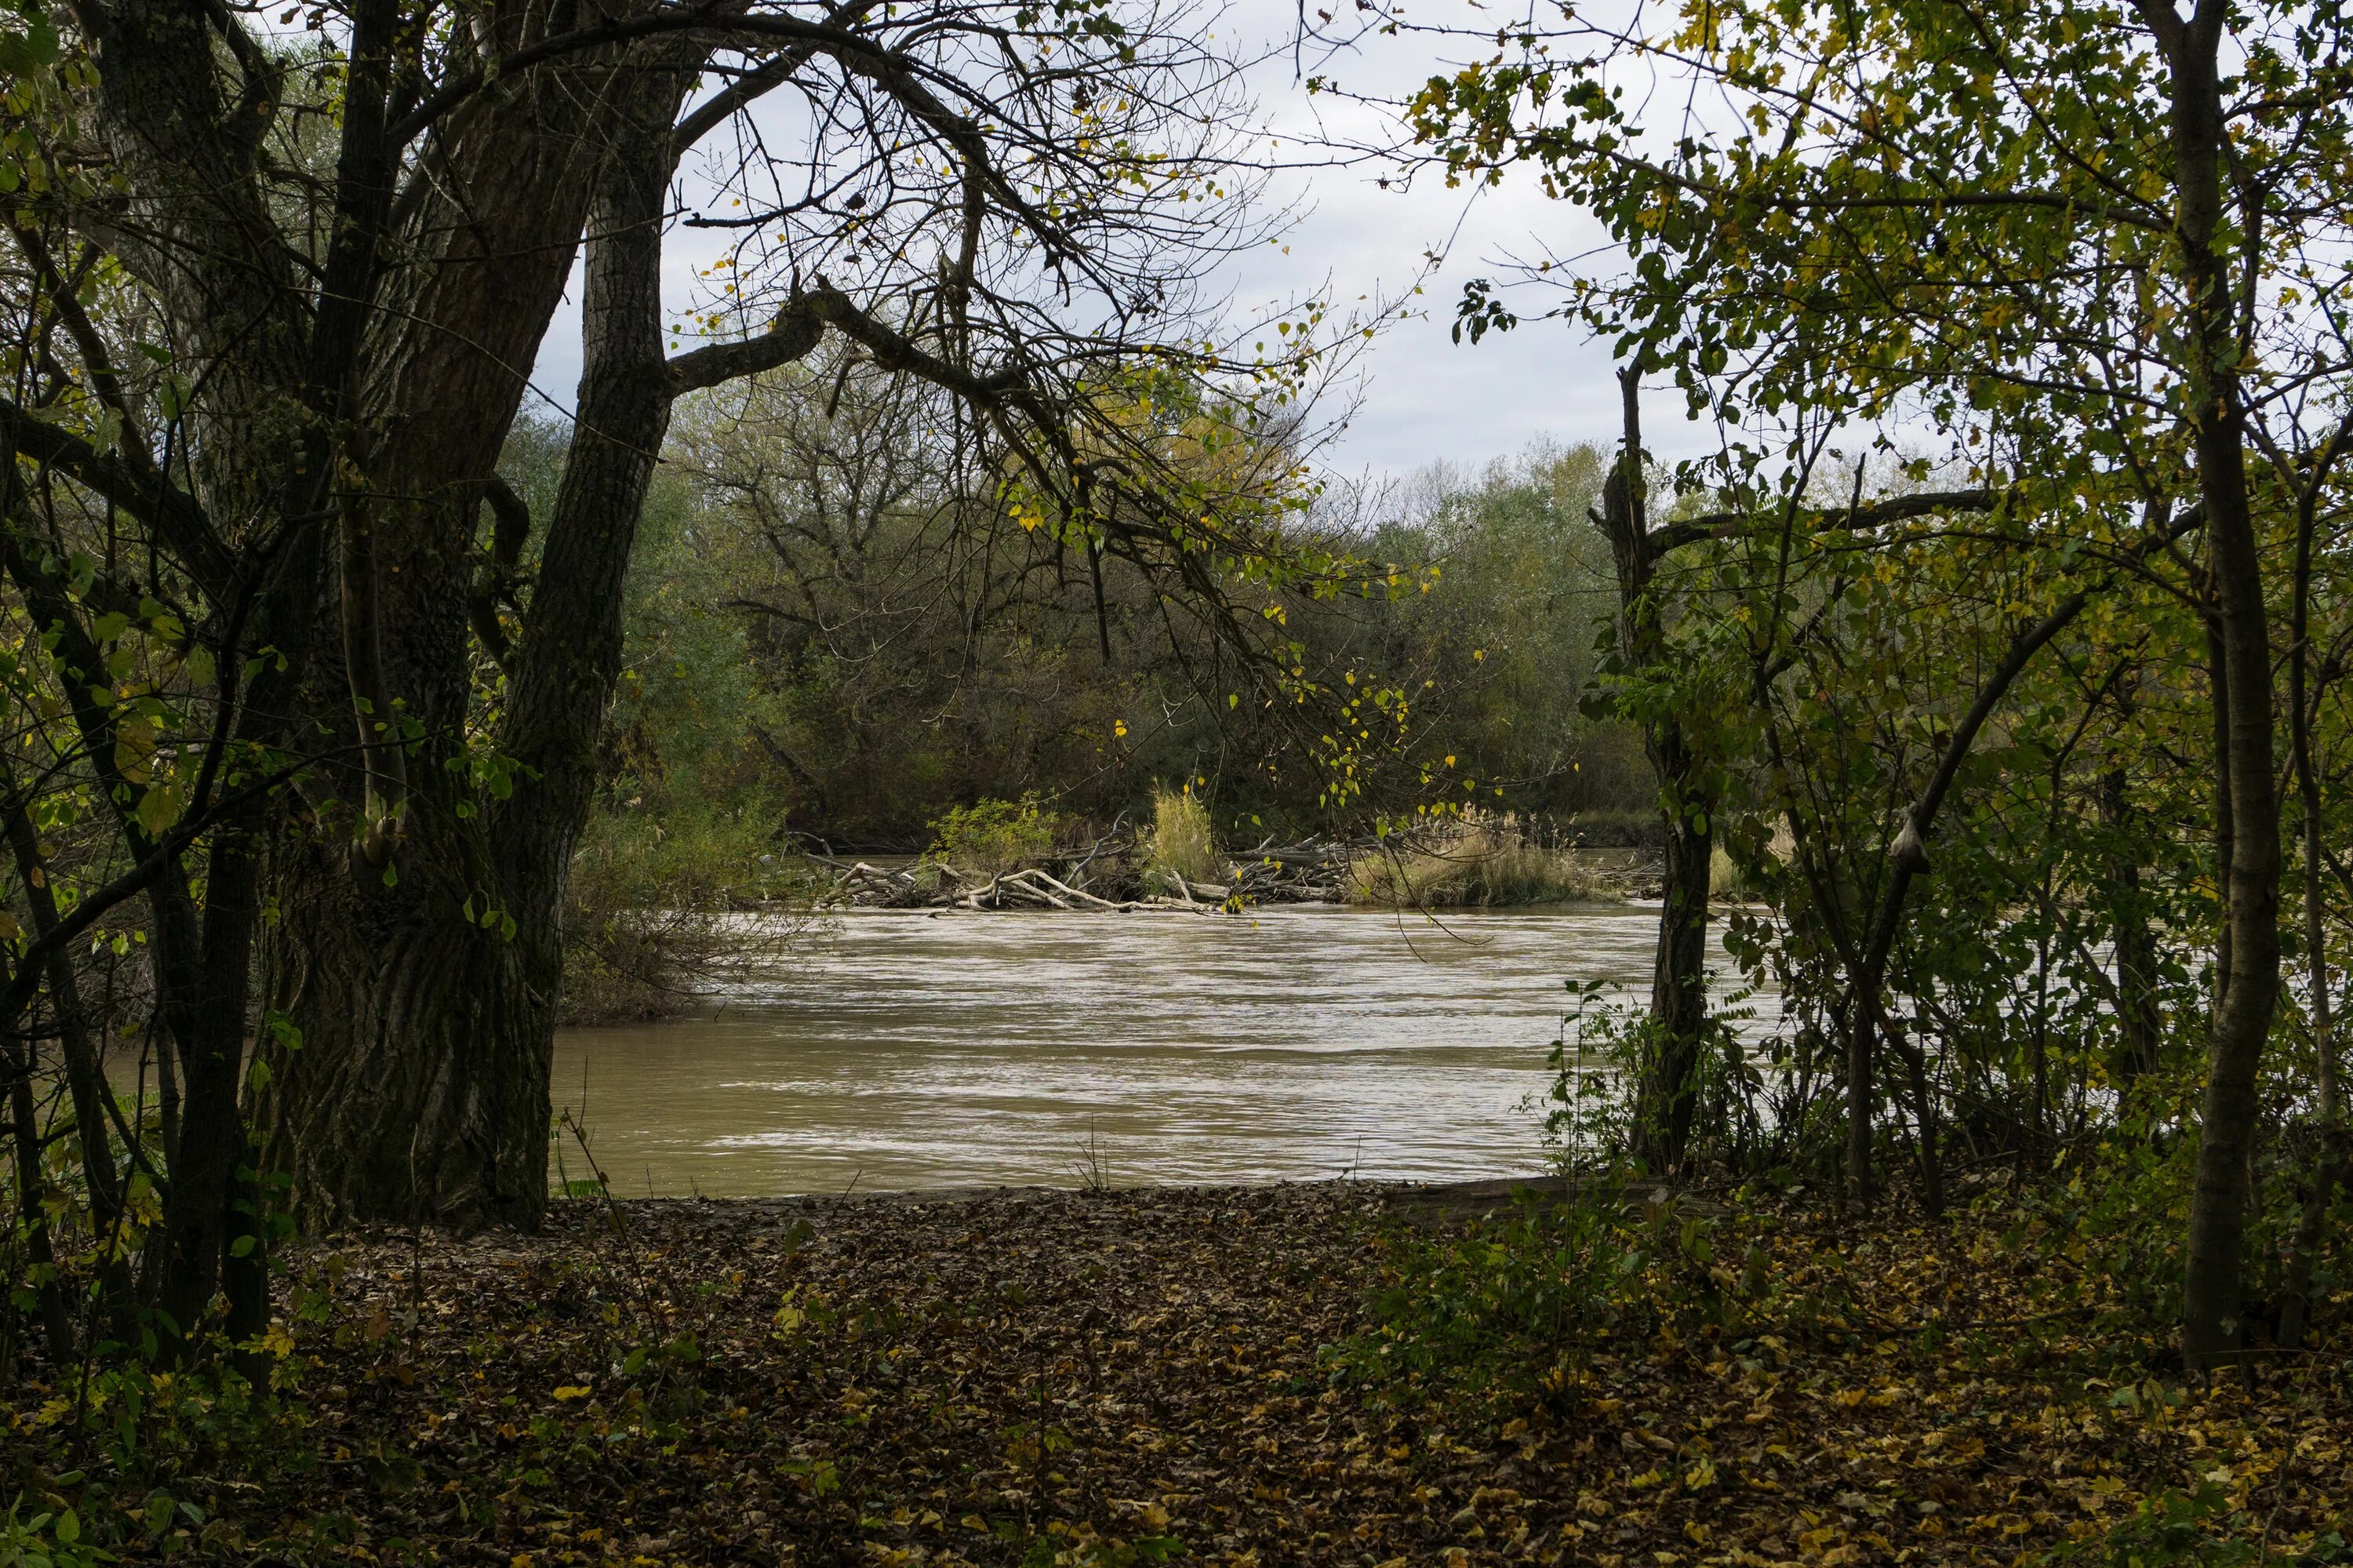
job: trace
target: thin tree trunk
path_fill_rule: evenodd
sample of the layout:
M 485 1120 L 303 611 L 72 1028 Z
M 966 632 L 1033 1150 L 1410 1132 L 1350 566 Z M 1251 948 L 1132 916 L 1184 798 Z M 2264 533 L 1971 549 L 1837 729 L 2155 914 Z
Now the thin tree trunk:
M 2232 879 L 2236 835 L 2231 773 L 2231 694 L 2224 642 L 2219 629 L 2210 625 L 2207 637 L 2208 675 L 2212 734 L 2216 879 L 2220 910 L 2210 1002 L 2212 1016 L 2219 1018 L 2224 1006 L 2232 963 L 2232 926 L 2227 912 Z M 2210 580 L 2207 609 L 2210 619 L 2213 613 Z
M 1926 845 L 1938 811 L 1985 723 L 2038 651 L 2073 621 L 2088 601 L 2088 593 L 2078 591 L 2015 639 L 2001 662 L 1989 675 L 1949 738 L 1936 768 L 1889 850 L 1889 876 L 1872 927 L 1852 976 L 1853 1001 L 1848 1020 L 1848 1177 L 1856 1201 L 1868 1205 L 1873 1196 L 1872 1139 L 1873 1044 L 1884 1020 L 1883 994 L 1887 967 L 1900 929 L 1911 880 L 1931 869 Z
M 99 1055 L 90 1038 L 87 1017 L 69 951 L 61 948 L 53 952 L 47 967 L 47 982 L 58 1025 L 60 1048 L 81 1148 L 93 1226 L 101 1232 L 111 1226 L 121 1207 L 110 1134 L 100 1097 L 109 1093 Z M 6 831 L 37 935 L 46 936 L 58 922 L 54 893 L 36 832 L 21 809 L 9 814 Z
M 47 981 L 58 1026 L 60 1051 L 80 1147 L 92 1234 L 102 1245 L 119 1233 L 121 1202 L 103 1097 L 112 1093 L 103 1075 L 103 1064 L 89 1035 L 88 1020 L 69 950 L 60 946 L 49 958 Z M 37 836 L 22 809 L 9 814 L 6 831 L 37 935 L 47 936 L 58 925 L 58 910 Z M 135 1286 L 127 1262 L 110 1250 L 101 1268 L 102 1308 L 118 1332 L 129 1326 Z
M 43 1277 L 34 1292 L 53 1368 L 71 1365 L 75 1358 L 75 1342 L 72 1319 L 56 1268 L 56 1255 L 44 1202 L 46 1183 L 42 1170 L 40 1134 L 32 1084 L 33 1064 L 29 1046 L 20 1054 L 12 1048 L 0 1062 L 0 1072 L 6 1072 L 11 1136 L 21 1217 L 31 1263 Z
M 1704 789 L 1697 759 L 1680 719 L 1670 713 L 1645 718 L 1645 747 L 1659 791 L 1665 850 L 1664 879 L 1650 1013 L 1635 1088 L 1635 1153 L 1655 1171 L 1667 1172 L 1683 1163 L 1692 1136 L 1706 1021 L 1705 959 L 1715 802 Z M 1620 653 L 1630 672 L 1655 666 L 1663 657 L 1662 610 L 1653 588 L 1657 547 L 1649 529 L 1639 411 L 1640 372 L 1631 366 L 1620 373 L 1625 437 L 1619 461 L 1606 482 L 1599 523 L 1612 547 L 1620 587 L 1619 640 Z
M 1890 1028 L 1887 1037 L 1903 1056 L 1909 1075 L 1917 1138 L 1923 1208 L 1931 1219 L 1942 1218 L 1947 1207 L 1934 1096 L 1926 1067 L 1926 1054 L 1917 1042 L 1900 1029 Z
M 2275 789 L 2271 653 L 2257 526 L 2250 501 L 2236 368 L 2239 357 L 2230 271 L 2215 243 L 2223 220 L 2222 123 L 2218 53 L 2226 9 L 2218 0 L 2203 0 L 2186 23 L 2168 0 L 2137 0 L 2168 59 L 2172 90 L 2171 125 L 2178 191 L 2175 236 L 2190 335 L 2188 392 L 2228 712 L 2226 734 L 2230 849 L 2224 914 L 2227 956 L 2211 1034 L 2185 1266 L 2183 1352 L 2192 1370 L 2207 1370 L 2236 1358 L 2242 1349 L 2242 1253 L 2249 1196 L 2248 1169 L 2259 1112 L 2258 1077 L 2279 987 L 2279 804 Z
M 2327 1213 L 2353 1157 L 2353 1145 L 2347 1137 L 2337 1070 L 2331 977 L 2327 959 L 2321 788 L 2313 753 L 2309 609 L 2319 478 L 2301 496 L 2292 590 L 2289 706 L 2294 765 L 2301 810 L 2303 922 L 2310 1029 L 2314 1053 L 2319 1149 L 2290 1247 L 2281 1304 L 2277 1340 L 2287 1350 L 2300 1349 L 2309 1324 L 2315 1269 L 2324 1238 Z
M 2135 837 L 2126 770 L 2117 767 L 2103 774 L 2099 800 L 2101 814 L 2114 847 L 2109 860 L 2108 888 L 2112 940 L 2116 962 L 2120 1050 L 2115 1076 L 2125 1090 L 2158 1067 L 2162 1036 L 2162 1022 L 2156 993 L 2157 944 L 2143 906 L 2141 862 L 2130 848 Z

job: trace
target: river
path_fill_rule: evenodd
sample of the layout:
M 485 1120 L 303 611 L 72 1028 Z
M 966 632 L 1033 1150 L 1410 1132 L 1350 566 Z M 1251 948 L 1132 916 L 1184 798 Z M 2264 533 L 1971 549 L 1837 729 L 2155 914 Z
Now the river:
M 1603 980 L 1647 996 L 1656 906 L 1631 906 L 1419 917 L 1319 906 L 1279 907 L 1239 916 L 848 913 L 826 921 L 776 960 L 680 1021 L 563 1031 L 555 1045 L 554 1103 L 575 1113 L 597 1162 L 622 1194 L 744 1196 L 987 1185 L 1234 1181 L 1332 1178 L 1457 1179 L 1535 1169 L 1546 1054 L 1567 1012 L 1564 980 Z M 567 1132 L 556 1148 L 562 1177 L 584 1175 L 580 1150 Z

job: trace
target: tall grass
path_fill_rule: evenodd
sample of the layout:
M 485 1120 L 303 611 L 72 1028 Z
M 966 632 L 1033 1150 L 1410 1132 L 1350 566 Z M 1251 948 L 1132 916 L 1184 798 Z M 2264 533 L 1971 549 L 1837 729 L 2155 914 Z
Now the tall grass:
M 1155 782 L 1153 790 L 1153 821 L 1145 874 L 1149 881 L 1155 873 L 1175 873 L 1191 885 L 1223 883 L 1229 863 L 1218 846 L 1207 805 L 1187 789 L 1173 789 Z
M 1549 849 L 1528 842 L 1514 816 L 1471 810 L 1424 828 L 1355 859 L 1347 869 L 1346 892 L 1349 902 L 1393 907 L 1414 906 L 1479 907 L 1615 900 L 1620 893 L 1569 852 Z

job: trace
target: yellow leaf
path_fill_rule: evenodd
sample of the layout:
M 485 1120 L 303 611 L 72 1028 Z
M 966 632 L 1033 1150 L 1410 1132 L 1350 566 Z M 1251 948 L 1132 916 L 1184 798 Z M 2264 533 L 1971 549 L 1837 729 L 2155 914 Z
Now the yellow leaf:
M 575 1401 L 587 1398 L 591 1393 L 590 1387 L 584 1385 L 560 1385 L 554 1390 L 554 1397 L 559 1402 Z

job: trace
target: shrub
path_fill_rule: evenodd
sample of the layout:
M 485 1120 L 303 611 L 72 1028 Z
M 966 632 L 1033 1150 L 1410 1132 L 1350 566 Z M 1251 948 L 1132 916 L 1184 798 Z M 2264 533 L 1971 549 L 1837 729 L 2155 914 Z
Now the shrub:
M 1348 901 L 1390 906 L 1489 906 L 1551 904 L 1618 898 L 1616 891 L 1570 853 L 1527 842 L 1516 818 L 1472 810 L 1392 842 L 1352 863 L 1347 874 Z
M 565 928 L 564 1022 L 580 1024 L 659 1017 L 676 1012 L 730 973 L 765 959 L 801 932 L 809 905 L 807 873 L 772 852 L 770 815 L 756 802 L 732 808 L 695 800 L 662 811 L 609 805 L 593 813 L 572 863 Z M 732 912 L 751 906 L 779 906 L 785 917 L 748 922 L 730 919 Z
M 1057 821 L 1044 812 L 1039 796 L 1033 790 L 1016 801 L 984 798 L 967 808 L 955 808 L 929 824 L 934 836 L 928 853 L 962 871 L 994 876 L 1050 857 L 1056 846 Z
M 1630 1169 L 1643 1139 L 1636 1123 L 1637 1082 L 1657 1039 L 1657 1022 L 1650 1012 L 1620 998 L 1609 981 L 1565 981 L 1573 1006 L 1548 1056 L 1555 1080 L 1545 1099 L 1546 1113 L 1541 1137 L 1554 1165 L 1565 1171 L 1609 1171 Z M 1770 1132 L 1794 1129 L 1784 1075 L 1775 1065 L 1753 1059 L 1736 1026 L 1754 1015 L 1749 991 L 1740 990 L 1713 1001 L 1694 1065 L 1694 1103 L 1687 1158 L 1743 1171 L 1756 1166 Z
M 1153 820 L 1146 870 L 1147 880 L 1153 880 L 1153 874 L 1173 872 L 1192 885 L 1222 883 L 1227 874 L 1228 861 L 1218 848 L 1207 806 L 1187 788 L 1174 789 L 1155 783 L 1153 789 Z

